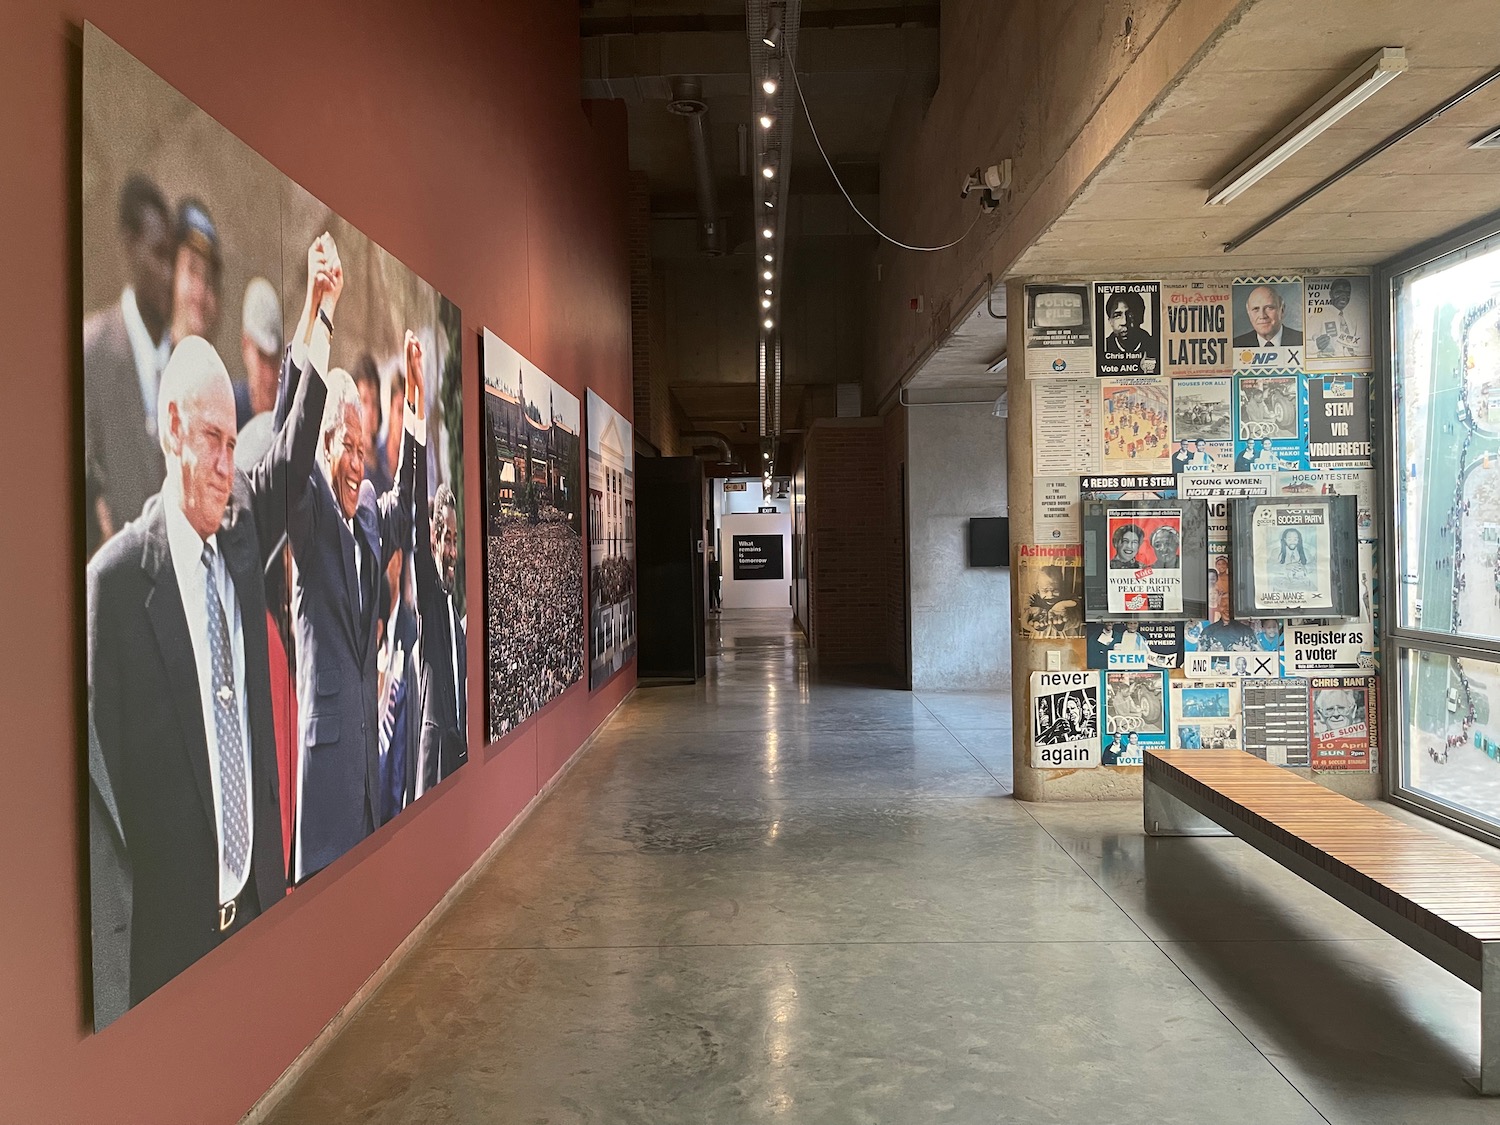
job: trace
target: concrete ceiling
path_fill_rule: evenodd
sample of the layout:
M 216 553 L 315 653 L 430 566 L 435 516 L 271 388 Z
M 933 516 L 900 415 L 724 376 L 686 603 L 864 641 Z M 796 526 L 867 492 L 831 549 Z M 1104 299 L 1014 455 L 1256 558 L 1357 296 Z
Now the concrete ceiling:
M 1476 151 L 1466 147 L 1478 136 L 1500 125 L 1500 82 L 1496 82 L 1384 153 L 1229 255 L 1221 247 L 1328 175 L 1500 64 L 1500 5 L 1494 0 L 1445 0 L 1433 4 L 1404 0 L 1255 0 L 1232 22 L 1093 178 L 1063 215 L 1012 267 L 1011 275 L 1037 275 L 1247 270 L 1372 265 L 1500 210 L 1500 150 Z M 1205 206 L 1209 189 L 1275 133 L 1383 46 L 1405 47 L 1409 69 L 1312 144 L 1227 206 Z
M 745 0 L 585 0 L 581 12 L 583 97 L 622 99 L 628 106 L 631 167 L 646 175 L 651 190 L 653 271 L 670 290 L 664 335 L 670 341 L 669 386 L 693 429 L 721 429 L 734 441 L 742 423 L 758 433 L 760 407 L 756 396 L 753 305 L 757 286 L 748 256 L 757 245 L 752 184 L 756 122 L 763 98 L 752 98 Z M 895 107 L 903 92 L 937 86 L 939 1 L 935 0 L 803 0 L 796 44 L 797 70 L 819 134 L 843 184 L 872 212 L 878 210 L 879 158 Z M 796 321 L 801 311 L 815 308 L 823 326 L 812 335 L 823 342 L 864 312 L 863 292 L 823 259 L 847 254 L 852 220 L 801 113 L 791 130 L 791 151 L 781 161 L 793 199 L 784 212 L 788 241 L 783 247 L 784 321 Z M 686 121 L 667 110 L 674 78 L 693 77 L 701 83 L 719 216 L 728 235 L 726 258 L 705 259 L 699 237 L 694 171 Z M 832 357 L 798 339 L 787 339 L 788 374 L 806 380 L 858 380 L 848 348 Z M 802 387 L 786 384 L 781 415 L 789 426 L 803 408 Z M 751 167 L 741 165 L 740 127 L 749 129 Z

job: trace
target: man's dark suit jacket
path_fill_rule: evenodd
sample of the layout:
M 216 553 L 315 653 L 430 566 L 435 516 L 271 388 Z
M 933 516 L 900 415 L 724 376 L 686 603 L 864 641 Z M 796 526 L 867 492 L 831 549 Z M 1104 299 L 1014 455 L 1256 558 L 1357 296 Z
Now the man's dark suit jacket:
M 1283 326 L 1281 346 L 1300 346 L 1304 343 L 1303 335 L 1300 331 Z M 1252 331 L 1234 338 L 1233 345 L 1237 347 L 1255 348 L 1260 346 L 1260 337 L 1256 332 Z
M 86 485 L 89 499 L 102 498 L 116 530 L 139 515 L 146 500 L 161 488 L 165 473 L 162 449 L 146 426 L 146 409 L 124 316 L 118 303 L 89 317 L 84 324 L 84 396 Z M 88 550 L 94 550 L 102 537 L 92 507 L 87 514 Z
M 463 630 L 450 617 L 447 597 L 440 584 L 436 563 L 431 550 L 426 458 L 420 451 L 416 459 L 416 542 L 414 562 L 421 639 L 418 677 L 421 711 L 418 762 L 425 766 L 424 790 L 436 785 L 467 761 L 466 689 L 467 685 L 466 641 Z M 457 632 L 458 686 L 455 692 L 453 652 L 455 628 Z
M 155 990 L 218 944 L 219 855 L 205 723 L 192 644 L 168 543 L 163 494 L 149 498 L 140 516 L 102 547 L 87 567 L 88 678 L 90 698 L 90 816 L 95 977 L 101 989 L 95 1016 L 105 1022 Z M 270 691 L 263 568 L 283 533 L 289 481 L 308 476 L 316 450 L 316 428 L 300 402 L 262 461 L 237 476 L 218 536 L 218 546 L 234 583 L 243 636 L 254 830 L 250 884 L 258 901 L 251 909 L 267 909 L 286 893 L 280 819 L 275 738 Z M 128 979 L 128 994 L 109 999 L 110 983 Z
M 321 467 L 314 465 L 298 480 L 290 481 L 287 526 L 295 567 L 292 601 L 297 643 L 297 680 L 302 770 L 298 842 L 300 870 L 303 878 L 322 869 L 369 835 L 383 822 L 379 770 L 379 717 L 377 713 L 377 624 L 385 565 L 396 550 L 410 545 L 412 530 L 412 485 L 416 456 L 416 442 L 409 433 L 404 436 L 396 486 L 379 498 L 368 481 L 362 482 L 351 534 Z M 297 395 L 303 382 L 323 388 L 322 378 L 304 380 L 287 350 L 283 365 L 282 393 Z M 363 552 L 363 575 L 356 571 L 355 550 Z M 316 408 L 320 419 L 324 400 L 320 397 Z

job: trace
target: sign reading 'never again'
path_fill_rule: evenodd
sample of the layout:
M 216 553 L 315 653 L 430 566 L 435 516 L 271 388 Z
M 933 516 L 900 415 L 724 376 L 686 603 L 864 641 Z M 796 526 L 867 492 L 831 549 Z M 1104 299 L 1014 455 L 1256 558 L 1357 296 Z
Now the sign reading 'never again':
M 784 579 L 783 560 L 783 536 L 778 534 L 766 535 L 736 535 L 732 537 L 733 559 L 733 577 L 735 581 L 754 580 L 780 580 Z

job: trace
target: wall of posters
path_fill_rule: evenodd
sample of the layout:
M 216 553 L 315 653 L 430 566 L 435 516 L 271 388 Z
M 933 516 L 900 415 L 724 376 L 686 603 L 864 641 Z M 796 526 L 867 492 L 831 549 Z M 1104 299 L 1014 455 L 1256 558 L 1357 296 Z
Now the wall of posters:
M 1228 282 L 1190 281 L 1162 284 L 1161 297 L 1165 324 L 1164 355 L 1166 373 L 1173 377 L 1198 377 L 1230 374 L 1232 367 L 1230 352 L 1230 314 L 1231 288 Z
M 277 904 L 291 885 L 318 873 L 461 767 L 468 753 L 460 316 L 456 307 L 387 252 L 275 169 L 92 26 L 85 27 L 83 141 L 84 455 L 88 656 L 91 885 L 96 1026 L 102 1027 Z
M 1287 369 L 1298 371 L 1302 369 L 1304 353 L 1304 293 L 1302 279 L 1296 276 L 1264 277 L 1238 277 L 1233 281 L 1231 301 L 1233 337 L 1233 367 L 1236 372 Z
M 591 389 L 587 393 L 587 435 L 588 481 L 590 689 L 597 689 L 634 658 L 637 640 L 635 565 L 635 513 L 633 428 L 629 422 Z
M 1096 375 L 1103 377 L 1153 376 L 1161 373 L 1161 300 L 1160 283 L 1153 281 L 1103 282 L 1094 284 L 1094 313 L 1098 328 L 1095 341 L 1095 359 Z
M 1014 571 L 1020 608 L 1018 630 L 1021 636 L 1033 639 L 1054 639 L 1083 637 L 1082 548 L 1076 544 L 1052 544 L 1036 545 L 1020 544 L 1017 549 Z
M 1089 284 L 1067 284 L 1029 285 L 1025 287 L 1026 315 L 1025 368 L 1028 379 L 1047 376 L 1092 376 L 1094 372 L 1091 290 Z
M 1167 677 L 1169 745 L 1246 748 L 1282 765 L 1309 765 L 1313 722 L 1311 681 L 1324 677 L 1372 678 L 1379 669 L 1372 388 L 1369 359 L 1370 302 L 1368 277 L 1268 275 L 1151 280 L 1101 279 L 1090 285 L 1094 379 L 1048 377 L 1033 383 L 1033 530 L 1037 545 L 1081 547 L 1081 588 L 1071 568 L 1042 577 L 1041 547 L 1018 544 L 1021 635 L 1036 639 L 1084 636 L 1085 645 L 1061 647 L 1062 657 L 1101 673 L 1101 765 L 1139 762 L 1128 733 L 1110 731 L 1115 674 L 1146 673 Z M 1055 338 L 1079 346 L 1083 283 L 1037 287 L 1058 304 L 1048 315 L 1070 326 Z M 1028 348 L 1028 375 L 1081 375 L 1081 356 L 1053 370 Z M 1254 746 L 1241 742 L 1241 698 L 1252 702 Z M 1318 760 L 1373 769 L 1374 758 L 1328 754 Z M 1478 417 L 1485 403 L 1471 395 L 1470 408 Z M 1083 625 L 1073 617 L 1081 589 Z
M 1032 764 L 1034 768 L 1093 768 L 1099 766 L 1101 750 L 1099 676 L 1098 671 L 1072 671 L 1068 672 L 1033 672 L 1031 676 Z
M 1105 726 L 1101 755 L 1101 765 L 1143 765 L 1143 750 L 1149 748 L 1165 748 L 1168 743 L 1169 719 L 1167 699 L 1167 676 L 1163 671 L 1114 671 L 1103 674 Z
M 1306 341 L 1305 370 L 1309 372 L 1355 372 L 1372 370 L 1373 360 L 1373 340 L 1370 293 L 1371 279 L 1367 276 L 1310 277 L 1305 279 L 1305 310 Z
M 484 387 L 486 583 L 485 640 L 489 739 L 499 739 L 582 678 L 584 658 L 581 415 L 579 400 L 487 329 L 482 336 L 481 365 Z

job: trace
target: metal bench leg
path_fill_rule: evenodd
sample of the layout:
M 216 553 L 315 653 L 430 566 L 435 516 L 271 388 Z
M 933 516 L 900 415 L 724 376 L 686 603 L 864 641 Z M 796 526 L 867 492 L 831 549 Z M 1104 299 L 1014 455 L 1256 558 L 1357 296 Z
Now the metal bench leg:
M 1148 776 L 1143 779 L 1143 816 L 1145 833 L 1150 836 L 1228 836 L 1232 834 L 1158 786 Z
M 1477 1078 L 1470 1079 L 1470 1084 L 1483 1095 L 1500 1096 L 1500 942 L 1490 942 L 1483 945 L 1481 965 L 1481 985 L 1480 1072 Z

